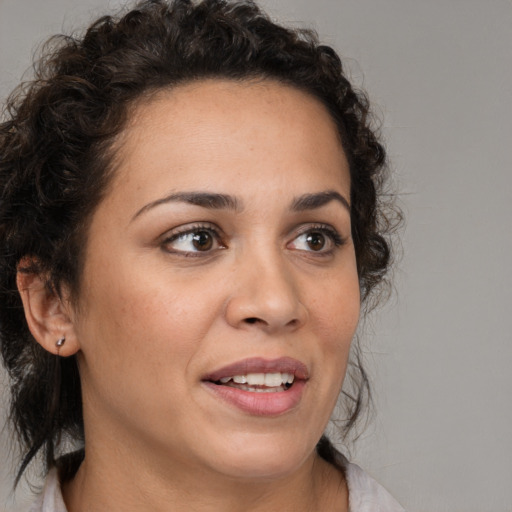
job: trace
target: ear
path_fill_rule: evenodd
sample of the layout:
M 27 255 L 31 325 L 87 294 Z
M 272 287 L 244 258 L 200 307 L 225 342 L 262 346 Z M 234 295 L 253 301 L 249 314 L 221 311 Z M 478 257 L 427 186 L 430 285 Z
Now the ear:
M 80 348 L 76 335 L 73 320 L 73 313 L 68 298 L 62 298 L 54 291 L 49 288 L 44 276 L 32 270 L 34 266 L 33 260 L 27 257 L 22 259 L 18 265 L 17 278 L 17 285 L 23 304 L 25 315 L 29 329 L 37 342 L 49 352 L 65 357 L 75 354 Z M 64 337 L 66 342 L 57 344 Z

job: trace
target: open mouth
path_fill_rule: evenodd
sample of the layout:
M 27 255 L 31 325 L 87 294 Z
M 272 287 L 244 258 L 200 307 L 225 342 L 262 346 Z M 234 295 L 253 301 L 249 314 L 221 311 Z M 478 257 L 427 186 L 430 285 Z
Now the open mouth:
M 253 416 L 278 416 L 293 410 L 300 404 L 309 375 L 307 366 L 296 359 L 288 357 L 283 357 L 275 359 L 267 359 L 259 357 L 254 357 L 232 363 L 203 376 L 202 380 L 208 390 L 223 401 Z
M 271 373 L 250 373 L 243 375 L 225 376 L 214 382 L 217 385 L 230 387 L 250 392 L 259 393 L 273 393 L 286 391 L 291 388 L 295 379 L 294 374 L 290 373 L 273 372 Z

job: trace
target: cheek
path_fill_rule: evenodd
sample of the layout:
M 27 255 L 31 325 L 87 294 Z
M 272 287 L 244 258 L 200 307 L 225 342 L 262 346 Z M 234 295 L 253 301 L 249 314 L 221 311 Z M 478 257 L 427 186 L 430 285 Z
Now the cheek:
M 333 391 L 339 391 L 344 377 L 347 365 L 351 343 L 357 329 L 360 313 L 360 290 L 356 272 L 344 275 L 342 279 L 332 280 L 332 284 L 318 292 L 314 304 L 314 311 L 311 315 L 312 322 L 311 329 L 318 334 L 317 339 L 321 341 L 320 351 L 323 363 L 323 370 L 331 383 Z
M 116 417 L 128 424 L 131 420 L 128 415 L 135 409 L 140 410 L 142 416 L 151 417 L 156 423 L 155 411 L 161 411 L 163 419 L 181 413 L 186 404 L 172 397 L 184 395 L 187 388 L 192 382 L 191 362 L 203 348 L 201 343 L 215 316 L 215 307 L 211 300 L 198 300 L 197 293 L 202 290 L 203 297 L 209 297 L 203 286 L 188 286 L 186 291 L 176 283 L 167 285 L 161 272 L 155 280 L 148 274 L 138 279 L 133 275 L 117 273 L 117 277 L 99 278 L 88 294 L 91 299 L 80 325 L 79 335 L 82 348 L 80 367 L 85 403 L 102 417 Z
M 135 371 L 146 364 L 161 365 L 166 364 L 176 368 L 179 363 L 182 367 L 194 353 L 215 319 L 221 306 L 218 289 L 203 280 L 176 279 L 170 275 L 168 269 L 159 269 L 157 265 L 149 271 L 133 272 L 134 264 L 130 263 L 94 275 L 86 294 L 85 314 L 79 326 L 84 355 L 90 362 L 104 366 L 106 361 L 116 361 L 116 367 L 128 371 Z M 123 273 L 123 267 L 129 271 Z
M 317 321 L 317 327 L 323 334 L 322 338 L 330 340 L 333 345 L 337 346 L 350 344 L 358 324 L 360 313 L 360 292 L 358 279 L 354 267 L 354 272 L 347 272 L 339 277 L 326 280 L 323 286 L 315 291 L 315 297 L 311 302 L 313 310 L 311 317 Z

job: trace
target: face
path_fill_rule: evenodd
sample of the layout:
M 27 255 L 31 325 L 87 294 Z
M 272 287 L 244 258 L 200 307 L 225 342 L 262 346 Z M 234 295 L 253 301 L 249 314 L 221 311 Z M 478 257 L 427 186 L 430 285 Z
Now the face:
M 294 471 L 310 458 L 333 409 L 343 381 L 350 345 L 359 317 L 359 286 L 350 227 L 350 182 L 348 165 L 333 122 L 323 105 L 303 92 L 269 81 L 239 83 L 213 80 L 177 87 L 137 106 L 116 147 L 116 175 L 90 226 L 81 294 L 73 325 L 80 344 L 79 362 L 84 396 L 84 413 L 88 447 L 100 438 L 107 446 L 128 445 L 131 453 L 141 453 L 167 463 L 232 476 L 254 478 L 284 475 Z

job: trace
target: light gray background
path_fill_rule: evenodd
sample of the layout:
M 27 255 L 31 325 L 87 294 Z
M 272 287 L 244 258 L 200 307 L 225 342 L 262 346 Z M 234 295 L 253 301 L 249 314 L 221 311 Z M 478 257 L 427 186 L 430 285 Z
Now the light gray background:
M 375 420 L 358 443 L 352 457 L 381 482 L 412 512 L 512 512 L 512 372 L 512 311 L 511 233 L 512 195 L 512 4 L 511 0 L 268 0 L 262 2 L 278 19 L 296 24 L 302 22 L 319 30 L 324 41 L 334 45 L 345 58 L 354 79 L 367 89 L 384 119 L 384 131 L 407 219 L 403 245 L 404 255 L 396 276 L 398 294 L 366 328 L 370 351 L 366 354 L 373 376 L 378 411 Z M 29 64 L 32 51 L 44 37 L 55 32 L 72 30 L 120 1 L 91 0 L 0 0 L 0 97 L 5 97 Z M 12 471 L 7 463 L 7 435 L 0 438 L 0 511 L 9 498 Z

